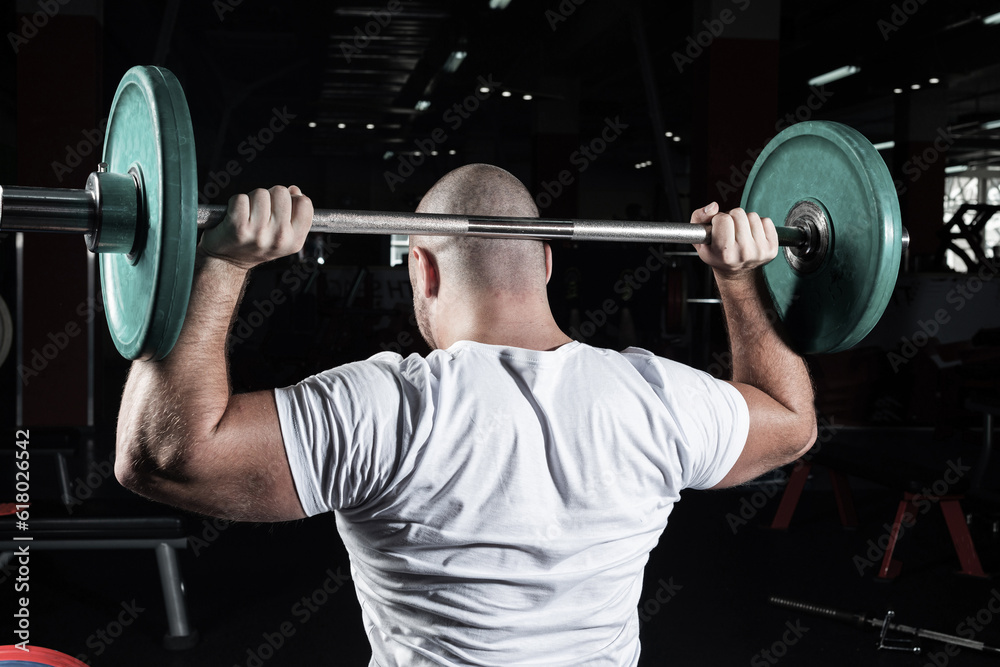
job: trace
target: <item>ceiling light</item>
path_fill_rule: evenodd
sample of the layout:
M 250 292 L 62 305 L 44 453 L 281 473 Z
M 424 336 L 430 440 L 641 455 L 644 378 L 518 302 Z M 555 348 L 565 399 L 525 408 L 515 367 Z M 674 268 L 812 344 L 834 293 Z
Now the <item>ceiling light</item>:
M 1000 120 L 995 120 L 989 122 L 983 123 L 981 127 L 985 130 L 989 130 L 1000 129 Z
M 494 10 L 505 10 L 512 0 L 490 0 L 489 7 Z
M 338 129 L 346 129 L 346 124 L 342 123 L 340 123 L 337 125 Z
M 450 55 L 442 67 L 443 71 L 450 73 L 455 73 L 461 65 L 468 55 L 466 51 L 453 51 Z
M 534 97 L 530 94 L 524 94 L 523 96 L 523 100 L 526 101 L 531 101 L 533 98 Z
M 501 93 L 502 97 L 507 98 L 511 97 L 512 95 L 513 94 L 509 91 L 506 91 L 506 90 Z
M 313 128 L 317 127 L 317 123 L 314 121 L 312 121 L 308 123 L 308 127 Z
M 895 93 L 893 94 L 899 94 L 903 93 L 903 89 L 901 88 L 894 88 L 893 92 Z
M 667 131 L 664 135 L 668 138 L 673 137 L 673 132 Z
M 487 94 L 490 92 L 490 88 L 486 87 L 480 87 L 479 90 L 480 93 Z
M 374 130 L 375 129 L 375 125 L 370 123 L 366 125 L 366 129 L 370 130 Z
M 395 153 L 390 150 L 385 152 L 383 156 L 383 160 L 386 161 L 390 160 L 391 158 L 395 156 Z
M 431 150 L 431 156 L 435 156 L 435 157 L 439 155 L 439 153 L 437 150 L 433 150 L 432 152 Z
M 809 86 L 821 86 L 860 72 L 860 67 L 850 65 L 841 67 L 813 78 L 808 81 Z
M 934 85 L 940 83 L 940 79 L 936 77 L 933 77 L 929 79 L 929 84 Z
M 426 110 L 431 107 L 431 102 L 428 100 L 420 100 L 416 103 L 415 108 L 416 110 L 421 112 Z
M 879 151 L 892 149 L 895 145 L 895 141 L 887 141 L 875 144 L 874 143 L 874 148 Z
M 1000 24 L 1000 12 L 994 14 L 986 16 L 982 20 L 985 25 L 993 25 Z
M 457 154 L 457 151 L 453 149 L 448 151 L 448 154 L 453 156 Z
M 918 90 L 921 88 L 920 84 L 916 83 L 914 84 L 913 84 L 909 87 L 913 90 Z
M 968 170 L 968 166 L 964 165 L 956 165 L 954 166 L 946 167 L 944 171 L 948 174 L 960 173 Z
M 681 140 L 682 139 L 678 136 L 674 136 L 673 139 L 674 142 L 680 142 Z

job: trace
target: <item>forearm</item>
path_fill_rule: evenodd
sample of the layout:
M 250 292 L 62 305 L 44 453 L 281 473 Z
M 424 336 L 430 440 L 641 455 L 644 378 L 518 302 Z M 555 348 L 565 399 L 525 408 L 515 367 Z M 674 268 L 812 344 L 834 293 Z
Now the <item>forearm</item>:
M 782 335 L 781 323 L 775 313 L 760 268 L 750 273 L 732 277 L 716 274 L 730 340 L 733 368 L 733 381 L 746 384 L 758 389 L 789 411 L 809 422 L 815 422 L 813 387 L 806 363 L 788 344 Z
M 183 328 L 171 353 L 161 361 L 137 361 L 133 363 L 123 394 L 118 423 L 117 457 L 122 477 L 129 478 L 150 474 L 180 481 L 186 477 L 184 462 L 190 445 L 211 435 L 217 428 L 229 404 L 230 394 L 226 348 L 226 340 L 234 311 L 239 303 L 246 280 L 247 271 L 198 252 L 191 296 Z

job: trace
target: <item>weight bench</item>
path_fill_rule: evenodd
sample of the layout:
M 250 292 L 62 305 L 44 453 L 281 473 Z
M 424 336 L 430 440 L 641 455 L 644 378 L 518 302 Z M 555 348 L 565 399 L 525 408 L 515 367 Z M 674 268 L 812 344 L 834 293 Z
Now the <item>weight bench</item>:
M 151 549 L 155 551 L 166 608 L 168 631 L 164 638 L 164 647 L 173 650 L 191 649 L 197 642 L 199 634 L 190 627 L 184 595 L 184 588 L 176 551 L 187 547 L 188 533 L 182 515 L 164 513 L 160 507 L 130 496 L 121 499 L 91 498 L 91 494 L 107 483 L 104 493 L 114 493 L 115 485 L 109 469 L 96 486 L 88 485 L 88 495 L 76 499 L 71 488 L 68 458 L 81 452 L 80 441 L 85 439 L 91 446 L 99 436 L 90 428 L 57 428 L 31 428 L 31 447 L 33 466 L 41 465 L 44 458 L 55 457 L 56 482 L 61 502 L 34 500 L 30 503 L 29 531 L 17 531 L 15 515 L 0 516 L 0 570 L 8 565 L 16 549 L 25 545 L 36 551 L 45 550 Z M 14 450 L 2 449 L 0 455 L 10 455 Z M 30 542 L 13 538 L 31 536 Z M 15 500 L 11 497 L 0 497 L 2 502 Z
M 13 556 L 13 549 L 29 545 L 32 550 L 126 549 L 151 549 L 155 550 L 166 608 L 168 631 L 164 638 L 164 646 L 172 651 L 192 648 L 198 641 L 198 632 L 191 629 L 186 608 L 184 589 L 176 551 L 187 547 L 187 534 L 181 517 L 175 516 L 49 518 L 37 516 L 34 510 L 38 504 L 33 502 L 29 533 L 33 541 L 15 541 L 13 537 L 26 535 L 15 530 L 15 516 L 0 517 L 0 567 L 5 566 Z

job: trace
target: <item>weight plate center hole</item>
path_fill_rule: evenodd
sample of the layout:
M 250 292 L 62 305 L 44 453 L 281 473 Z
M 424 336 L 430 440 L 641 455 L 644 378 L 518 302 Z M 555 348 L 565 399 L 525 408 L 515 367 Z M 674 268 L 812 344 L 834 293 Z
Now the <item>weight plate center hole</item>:
M 807 241 L 801 245 L 786 246 L 784 250 L 787 261 L 794 270 L 801 274 L 813 273 L 822 266 L 830 246 L 830 227 L 827 213 L 819 203 L 809 200 L 803 200 L 796 203 L 791 209 L 785 219 L 785 226 L 803 229 L 806 233 Z

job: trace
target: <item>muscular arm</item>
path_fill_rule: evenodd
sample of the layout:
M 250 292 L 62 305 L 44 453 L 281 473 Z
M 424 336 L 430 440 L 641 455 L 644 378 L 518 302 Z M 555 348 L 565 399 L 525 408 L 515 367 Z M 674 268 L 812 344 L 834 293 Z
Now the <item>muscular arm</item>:
M 758 268 L 752 276 L 736 280 L 718 280 L 731 345 L 733 361 L 733 384 L 746 399 L 750 414 L 750 428 L 744 450 L 734 467 L 716 488 L 740 484 L 800 457 L 811 447 L 816 437 L 816 424 L 813 389 L 805 361 L 789 348 L 767 316 L 768 309 L 772 308 L 761 272 Z
M 117 433 L 116 475 L 123 485 L 144 496 L 202 513 L 239 520 L 276 521 L 303 518 L 285 454 L 272 390 L 232 396 L 226 354 L 226 340 L 233 314 L 238 306 L 250 267 L 259 261 L 236 262 L 213 253 L 219 248 L 227 249 L 223 233 L 235 238 L 246 233 L 243 229 L 217 232 L 212 238 L 206 237 L 198 251 L 192 293 L 183 329 L 173 350 L 163 361 L 134 361 L 123 394 Z M 231 206 L 230 215 L 244 215 L 251 221 L 249 197 Z M 270 206 L 270 196 L 254 193 L 256 207 Z M 286 241 L 278 233 L 280 243 L 271 252 L 285 251 L 298 240 Z
M 738 209 L 728 214 L 714 214 L 715 208 L 697 212 L 692 221 L 696 222 L 699 213 L 712 219 L 712 242 L 710 247 L 698 247 L 702 258 L 713 267 L 723 306 L 733 359 L 733 386 L 744 396 L 749 409 L 750 423 L 747 441 L 737 463 L 715 488 L 728 487 L 748 481 L 774 468 L 792 461 L 804 454 L 814 443 L 817 431 L 812 383 L 804 360 L 790 348 L 781 334 L 781 323 L 773 315 L 773 306 L 766 288 L 760 266 L 774 257 L 777 251 L 777 237 L 771 221 Z

